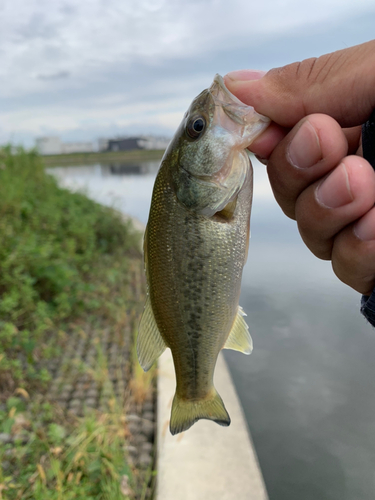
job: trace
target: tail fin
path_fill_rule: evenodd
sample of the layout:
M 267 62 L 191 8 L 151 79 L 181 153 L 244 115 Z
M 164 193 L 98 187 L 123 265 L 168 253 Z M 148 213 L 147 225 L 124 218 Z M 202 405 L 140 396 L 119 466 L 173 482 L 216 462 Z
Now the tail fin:
M 188 429 L 196 422 L 201 419 L 213 420 L 220 425 L 225 426 L 229 426 L 231 421 L 228 413 L 221 398 L 215 389 L 213 388 L 210 396 L 200 400 L 185 400 L 179 397 L 177 392 L 174 397 L 172 407 L 170 425 L 170 431 L 172 435 L 182 432 Z

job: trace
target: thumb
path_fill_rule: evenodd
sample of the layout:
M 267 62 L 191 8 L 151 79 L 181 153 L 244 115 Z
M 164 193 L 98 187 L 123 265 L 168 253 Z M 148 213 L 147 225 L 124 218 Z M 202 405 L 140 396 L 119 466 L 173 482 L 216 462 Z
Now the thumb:
M 304 116 L 314 113 L 323 113 L 329 115 L 339 122 L 342 127 L 350 127 L 365 123 L 375 106 L 375 40 L 316 58 L 308 59 L 271 70 L 260 79 L 254 79 L 254 71 L 245 70 L 228 73 L 225 77 L 225 83 L 228 89 L 242 101 L 255 107 L 256 111 L 267 116 L 280 125 L 287 127 L 292 127 Z

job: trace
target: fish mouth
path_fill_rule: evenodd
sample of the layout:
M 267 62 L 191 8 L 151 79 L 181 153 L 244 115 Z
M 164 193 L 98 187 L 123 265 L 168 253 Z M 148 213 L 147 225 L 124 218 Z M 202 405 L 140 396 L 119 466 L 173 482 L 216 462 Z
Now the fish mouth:
M 220 103 L 224 104 L 228 104 L 231 102 L 240 106 L 248 108 L 249 107 L 239 100 L 235 95 L 231 93 L 225 85 L 224 79 L 220 74 L 216 74 L 210 88 L 208 89 L 214 100 Z M 225 93 L 226 100 L 220 102 L 218 95 L 219 90 Z
M 252 127 L 256 124 L 256 129 L 262 132 L 270 122 L 269 118 L 256 112 L 254 108 L 243 103 L 237 97 L 231 93 L 225 85 L 223 77 L 216 73 L 212 84 L 208 90 L 216 106 L 221 107 L 225 114 L 230 120 L 243 127 L 241 136 L 246 136 L 248 133 L 247 127 Z M 254 140 L 255 136 L 251 138 Z

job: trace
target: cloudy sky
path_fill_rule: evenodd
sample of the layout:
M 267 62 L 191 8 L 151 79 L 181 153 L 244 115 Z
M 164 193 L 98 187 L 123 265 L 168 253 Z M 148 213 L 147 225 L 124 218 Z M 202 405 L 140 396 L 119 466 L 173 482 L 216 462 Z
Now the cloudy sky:
M 86 140 L 122 134 L 147 133 L 171 136 L 193 97 L 210 84 L 214 74 L 242 68 L 266 69 L 357 44 L 374 38 L 375 0 L 317 0 L 310 2 L 293 0 L 103 0 L 0 0 L 0 143 L 11 141 L 31 146 L 37 136 L 58 135 L 65 140 Z

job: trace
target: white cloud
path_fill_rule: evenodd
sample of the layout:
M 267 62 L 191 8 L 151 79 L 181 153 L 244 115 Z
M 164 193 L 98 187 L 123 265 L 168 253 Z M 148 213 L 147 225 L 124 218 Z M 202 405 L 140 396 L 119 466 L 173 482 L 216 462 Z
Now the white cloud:
M 0 117 L 3 129 L 27 130 L 34 134 L 43 127 L 64 130 L 83 121 L 101 117 L 107 125 L 110 118 L 116 122 L 132 119 L 146 122 L 157 115 L 149 109 L 153 100 L 163 104 L 155 123 L 176 122 L 176 117 L 186 106 L 196 92 L 209 83 L 214 67 L 223 66 L 224 55 L 229 53 L 233 65 L 248 65 L 250 60 L 263 61 L 259 51 L 265 43 L 269 44 L 268 51 L 272 51 L 272 41 L 278 37 L 303 36 L 307 29 L 316 34 L 319 42 L 322 30 L 326 32 L 346 18 L 350 24 L 353 17 L 365 12 L 375 17 L 374 0 L 316 0 L 313 5 L 297 0 L 272 0 L 261 2 L 250 2 L 246 0 L 192 0 L 188 2 L 180 0 L 54 0 L 6 0 L 0 6 L 1 29 L 0 34 L 0 69 L 2 109 L 6 110 Z M 138 118 L 128 114 L 129 102 L 138 107 Z M 350 41 L 344 36 L 335 44 L 338 49 Z M 275 42 L 275 59 L 282 49 L 279 42 Z M 103 110 L 100 101 L 107 100 L 108 106 L 108 114 Z M 140 80 L 139 73 L 141 67 L 143 72 Z
M 137 103 L 130 105 L 125 105 L 117 101 L 116 105 L 108 106 L 98 104 L 94 109 L 79 108 L 71 108 L 68 113 L 65 107 L 55 106 L 38 110 L 29 108 L 12 111 L 2 114 L 2 123 L 7 123 L 7 129 L 12 132 L 23 132 L 27 130 L 37 136 L 53 134 L 62 134 L 66 131 L 79 127 L 100 130 L 100 125 L 109 124 L 120 129 L 135 125 L 138 131 L 150 125 L 161 125 L 164 133 L 169 131 L 171 135 L 182 119 L 182 113 L 167 110 L 174 109 L 179 104 L 175 99 L 169 102 Z
M 164 0 L 153 2 L 149 0 L 86 0 L 79 2 L 72 0 L 17 0 L 6 2 L 1 14 L 2 28 L 0 35 L 0 47 L 2 51 L 2 75 L 5 81 L 2 92 L 11 93 L 45 89 L 42 82 L 35 80 L 36 75 L 50 75 L 70 72 L 76 78 L 87 81 L 91 74 L 114 63 L 128 64 L 138 57 L 151 65 L 165 58 L 178 57 L 186 58 L 208 52 L 218 46 L 228 47 L 238 42 L 238 38 L 255 42 L 258 37 L 274 36 L 294 29 L 303 30 L 306 25 L 322 23 L 330 19 L 334 21 L 373 6 L 372 0 L 345 1 L 341 0 L 316 0 L 313 6 L 296 0 L 260 2 L 213 0 L 204 2 Z

